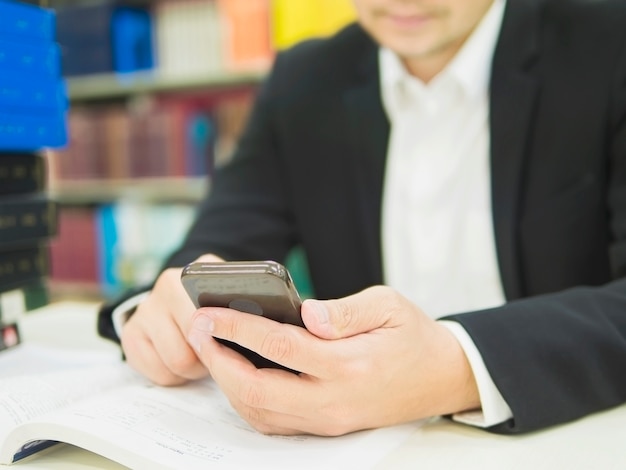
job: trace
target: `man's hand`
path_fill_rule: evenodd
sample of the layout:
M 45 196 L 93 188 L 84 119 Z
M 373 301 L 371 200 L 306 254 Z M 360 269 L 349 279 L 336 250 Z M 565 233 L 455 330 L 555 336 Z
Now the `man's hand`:
M 189 330 L 193 313 L 195 308 L 184 289 L 180 279 L 182 269 L 172 268 L 163 272 L 156 281 L 153 289 L 124 326 L 121 335 L 121 344 L 129 365 L 156 383 L 162 385 L 175 385 L 209 375 L 207 370 L 188 343 L 185 334 Z M 199 258 L 198 261 L 224 261 L 213 255 L 206 255 Z
M 306 329 L 227 309 L 217 308 L 202 308 L 195 312 L 189 333 L 189 341 L 239 414 L 260 432 L 271 434 L 296 434 L 339 435 L 362 429 L 381 427 L 431 416 L 478 408 L 479 402 L 478 391 L 468 362 L 460 346 L 452 334 L 395 291 L 386 287 L 374 287 L 344 299 L 325 301 L 305 301 L 301 310 Z M 233 341 L 291 369 L 301 371 L 299 375 L 275 369 L 257 369 L 240 354 L 214 340 L 213 336 Z

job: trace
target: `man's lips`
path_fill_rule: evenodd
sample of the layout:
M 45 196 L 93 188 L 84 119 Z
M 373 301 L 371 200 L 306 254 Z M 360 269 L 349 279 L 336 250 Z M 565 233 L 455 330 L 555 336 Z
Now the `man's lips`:
M 432 21 L 434 17 L 432 15 L 424 14 L 416 14 L 410 15 L 389 13 L 385 15 L 387 20 L 395 26 L 401 28 L 406 29 L 417 28 L 422 26 Z

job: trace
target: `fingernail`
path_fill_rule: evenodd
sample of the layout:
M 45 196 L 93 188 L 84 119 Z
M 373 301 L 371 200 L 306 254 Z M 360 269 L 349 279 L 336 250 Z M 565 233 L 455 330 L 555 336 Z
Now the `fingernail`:
M 212 333 L 214 330 L 214 324 L 213 320 L 209 317 L 205 315 L 200 315 L 193 321 L 192 328 L 199 331 L 208 333 Z
M 200 354 L 202 347 L 203 335 L 204 334 L 197 331 L 193 331 L 189 334 L 188 341 L 189 343 L 196 353 Z
M 329 316 L 328 311 L 323 302 L 315 301 L 316 300 L 311 300 L 307 302 L 309 302 L 313 308 L 320 324 L 325 324 L 329 323 Z
M 210 334 L 214 331 L 214 323 L 212 319 L 205 315 L 200 315 L 193 321 L 191 330 L 188 337 L 188 341 L 192 348 L 199 354 L 201 350 L 202 344 L 207 338 L 207 333 Z

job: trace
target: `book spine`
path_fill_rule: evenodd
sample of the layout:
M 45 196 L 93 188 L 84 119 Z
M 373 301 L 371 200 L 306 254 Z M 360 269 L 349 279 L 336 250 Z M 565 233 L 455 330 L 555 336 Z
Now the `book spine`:
M 7 196 L 0 198 L 0 250 L 37 241 L 42 241 L 56 235 L 58 222 L 58 206 L 56 202 L 48 198 L 45 193 L 35 195 Z
M 62 68 L 64 76 L 71 76 L 102 73 L 110 73 L 114 71 L 112 42 L 111 37 L 111 19 L 115 6 L 113 2 L 73 2 L 57 9 L 57 39 L 63 52 Z
M 300 41 L 313 37 L 322 37 L 333 33 L 356 18 L 356 13 L 351 0 L 272 0 L 271 17 L 272 41 L 276 49 L 285 49 Z
M 161 109 L 157 107 L 152 110 L 134 115 L 131 122 L 132 133 L 130 137 L 131 154 L 135 156 L 142 155 L 142 157 L 132 159 L 130 166 L 130 177 L 158 177 L 167 176 L 168 170 L 168 160 L 171 156 L 168 151 L 170 146 L 168 133 L 169 122 L 168 115 Z
M 91 122 L 100 138 L 88 143 L 87 148 L 94 145 L 100 148 L 100 153 L 91 151 L 90 155 L 100 159 L 100 163 L 95 160 L 91 162 L 89 174 L 92 178 L 106 177 L 123 179 L 130 175 L 130 167 L 133 159 L 145 159 L 145 154 L 137 155 L 133 154 L 130 149 L 131 119 L 130 113 L 126 108 L 119 106 L 113 106 L 100 112 L 100 116 L 92 117 Z M 83 155 L 77 152 L 78 159 Z M 86 127 L 90 123 L 84 123 Z
M 120 279 L 120 271 L 119 267 L 120 257 L 117 249 L 119 237 L 115 220 L 115 205 L 108 204 L 98 208 L 95 216 L 96 218 L 97 229 L 100 235 L 97 241 L 96 251 L 98 271 L 98 279 L 105 297 L 112 298 L 120 294 L 124 288 Z
M 0 5 L 0 33 L 8 37 L 12 36 L 22 41 L 28 40 L 37 41 L 53 41 L 55 34 L 55 13 L 51 10 L 42 8 L 32 5 L 11 1 L 1 0 Z
M 319 36 L 320 14 L 321 16 L 320 8 L 317 2 L 303 1 L 294 2 L 293 0 L 273 0 L 272 5 L 272 17 L 271 21 L 272 29 L 272 40 L 273 44 L 276 49 L 285 49 L 302 40 L 311 37 Z
M 31 76 L 39 81 L 43 79 L 57 79 L 61 76 L 60 65 L 60 50 L 58 45 L 54 43 L 25 43 L 10 39 L 6 39 L 0 36 L 0 70 L 3 70 L 3 75 L 12 74 L 27 76 Z
M 7 324 L 17 322 L 23 315 L 26 311 L 27 308 L 26 303 L 26 295 L 24 290 L 21 286 L 17 288 L 4 291 L 0 290 L 0 324 Z
M 109 166 L 109 156 L 117 158 L 116 147 L 109 137 L 108 122 L 103 111 L 85 106 L 73 106 L 68 116 L 68 144 L 65 148 L 47 153 L 52 156 L 51 160 L 52 171 L 55 179 L 63 180 L 82 179 L 91 179 L 101 177 L 103 169 Z M 127 114 L 120 109 L 115 114 L 123 117 Z M 124 129 L 123 124 L 117 127 Z M 106 107 L 107 112 L 110 107 Z
M 67 142 L 67 132 L 65 118 L 65 113 L 43 113 L 28 115 L 29 114 L 9 113 L 0 109 L 0 151 L 27 151 L 40 149 L 45 147 L 56 148 L 64 146 Z
M 7 324 L 17 322 L 28 312 L 43 307 L 49 303 L 49 297 L 48 288 L 44 277 L 40 277 L 35 281 L 30 281 L 20 284 L 15 288 L 8 287 L 7 290 L 0 289 L 0 324 Z M 44 251 L 42 255 L 44 258 L 44 262 L 48 262 L 48 254 Z M 50 268 L 48 264 L 48 272 Z
M 270 23 L 269 18 L 270 0 L 218 0 L 217 4 L 221 23 L 222 43 L 224 59 L 224 65 L 227 69 L 238 70 L 265 70 L 270 64 L 273 54 L 270 39 Z
M 0 154 L 0 195 L 25 193 L 41 191 L 45 189 L 46 183 L 47 168 L 45 158 L 42 154 L 34 153 L 8 153 L 6 154 Z
M 208 0 L 177 0 L 171 1 L 157 2 L 155 10 L 155 32 L 157 47 L 158 74 L 168 77 L 187 77 L 200 76 L 223 70 L 221 47 L 221 23 L 215 2 Z
M 133 286 L 143 285 L 154 279 L 167 256 L 179 245 L 193 221 L 195 213 L 193 206 L 185 204 L 167 205 L 156 205 L 125 201 L 112 206 L 103 207 L 99 215 L 99 227 L 105 235 L 99 250 L 99 257 L 102 275 L 101 279 L 106 293 L 116 295 Z
M 42 80 L 37 75 L 3 73 L 0 77 L 0 109 L 14 109 L 38 113 L 39 111 L 56 112 L 64 112 L 68 107 L 68 102 L 66 86 L 64 81 L 60 79 Z
M 320 21 L 318 28 L 321 35 L 325 36 L 333 34 L 339 29 L 356 20 L 356 11 L 352 0 L 314 0 L 318 3 L 321 13 L 319 17 Z
M 6 350 L 16 346 L 20 343 L 20 337 L 18 325 L 17 323 L 13 323 L 3 324 L 1 315 L 0 318 L 0 351 Z
M 49 262 L 47 250 L 45 246 L 41 244 L 37 244 L 29 247 L 7 251 L 0 251 L 0 292 L 8 292 L 19 288 L 24 285 L 38 282 L 48 275 Z
M 64 207 L 59 214 L 59 229 L 58 234 L 50 244 L 50 279 L 54 281 L 96 285 L 98 281 L 97 244 L 101 234 L 97 232 L 96 217 L 96 211 L 90 207 Z
M 112 18 L 112 37 L 115 72 L 124 73 L 153 69 L 154 65 L 153 36 L 153 27 L 152 18 L 149 11 L 140 8 L 118 7 L 114 12 Z
M 185 134 L 185 153 L 186 175 L 201 176 L 210 174 L 213 168 L 214 148 L 217 137 L 217 130 L 215 122 L 212 116 L 208 113 L 196 112 L 189 119 Z

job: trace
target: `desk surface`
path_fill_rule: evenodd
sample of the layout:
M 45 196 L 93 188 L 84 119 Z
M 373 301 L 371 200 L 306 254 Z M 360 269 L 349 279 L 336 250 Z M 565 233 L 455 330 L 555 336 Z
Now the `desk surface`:
M 576 422 L 532 434 L 512 437 L 495 435 L 466 426 L 439 419 L 435 419 L 416 431 L 411 437 L 376 467 L 382 469 L 440 469 L 451 470 L 460 469 L 501 470 L 566 468 L 570 470 L 596 469 L 611 470 L 626 470 L 626 405 L 607 412 L 599 413 Z M 94 304 L 66 302 L 52 305 L 29 314 L 20 323 L 24 341 L 48 345 L 59 345 L 80 350 L 97 350 L 119 356 L 119 349 L 110 342 L 98 338 L 96 332 L 96 308 Z M 58 470 L 115 469 L 125 468 L 102 457 L 69 445 L 56 446 L 28 461 L 19 463 L 9 468 L 33 470 L 40 469 Z

